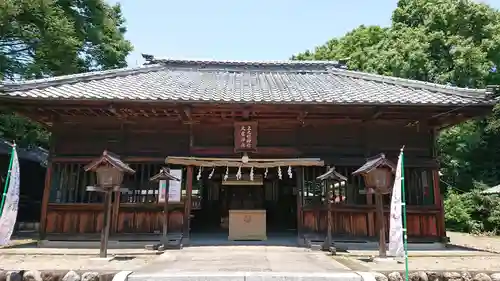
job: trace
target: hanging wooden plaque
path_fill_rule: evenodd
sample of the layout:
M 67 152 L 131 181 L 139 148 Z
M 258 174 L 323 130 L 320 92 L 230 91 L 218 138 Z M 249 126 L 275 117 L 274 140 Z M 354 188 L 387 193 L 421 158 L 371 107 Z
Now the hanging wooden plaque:
M 253 121 L 244 121 L 242 122 L 235 122 L 234 127 L 234 138 L 235 152 L 255 152 L 257 147 L 257 122 Z

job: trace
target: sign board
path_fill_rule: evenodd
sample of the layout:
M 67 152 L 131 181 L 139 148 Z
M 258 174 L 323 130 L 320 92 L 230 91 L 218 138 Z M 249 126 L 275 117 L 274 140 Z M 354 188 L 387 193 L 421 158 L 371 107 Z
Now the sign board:
M 181 180 L 179 181 L 169 181 L 169 203 L 172 202 L 176 203 L 181 202 L 182 182 L 182 170 L 180 169 L 173 169 L 169 171 L 171 175 Z M 160 180 L 159 183 L 159 197 L 158 202 L 161 203 L 165 202 L 166 184 L 166 180 Z
M 235 152 L 252 152 L 256 151 L 257 145 L 257 122 L 246 121 L 244 122 L 235 122 L 234 134 L 235 148 Z

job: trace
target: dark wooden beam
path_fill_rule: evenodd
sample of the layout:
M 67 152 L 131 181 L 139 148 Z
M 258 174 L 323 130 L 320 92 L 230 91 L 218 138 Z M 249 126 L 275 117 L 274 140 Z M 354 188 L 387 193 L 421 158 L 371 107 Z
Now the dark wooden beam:
M 183 106 L 179 111 L 180 118 L 183 123 L 184 124 L 188 124 L 199 123 L 199 120 L 195 120 L 193 117 L 193 111 L 191 107 L 187 106 Z
M 297 119 L 302 127 L 303 126 L 305 125 L 305 118 L 307 117 L 308 113 L 307 111 L 302 111 L 304 112 L 300 112 L 297 118 Z
M 369 118 L 370 120 L 374 120 L 379 118 L 383 113 L 382 108 L 380 107 L 375 107 L 375 108 L 372 114 Z
M 251 112 L 249 108 L 244 108 L 242 112 L 242 116 L 243 120 L 250 120 Z
M 120 113 L 120 109 L 116 108 L 113 104 L 110 104 L 106 110 L 108 112 L 112 114 L 110 115 L 117 117 L 115 118 L 121 119 L 126 118 L 126 115 Z
M 207 147 L 193 146 L 190 150 L 191 155 L 204 156 L 227 156 L 234 155 L 234 147 L 230 146 L 214 147 Z M 275 156 L 282 155 L 286 155 L 289 157 L 296 157 L 300 155 L 300 151 L 295 148 L 285 147 L 258 147 L 256 152 L 252 154 L 259 155 L 271 155 Z

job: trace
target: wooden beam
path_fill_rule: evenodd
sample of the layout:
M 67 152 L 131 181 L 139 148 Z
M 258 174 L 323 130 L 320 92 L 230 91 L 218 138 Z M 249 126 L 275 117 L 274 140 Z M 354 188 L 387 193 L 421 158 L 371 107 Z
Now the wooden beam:
M 369 120 L 374 120 L 379 118 L 383 113 L 382 109 L 380 108 L 382 107 L 375 107 L 374 111 L 373 112 L 369 118 Z
M 96 155 L 92 156 L 84 156 L 80 157 L 70 156 L 63 156 L 59 155 L 61 156 L 56 156 L 52 157 L 52 162 L 57 163 L 88 163 L 96 159 Z M 164 157 L 147 157 L 141 156 L 137 157 L 131 156 L 133 157 L 125 157 L 124 156 L 123 161 L 127 163 L 164 163 L 165 159 Z
M 218 147 L 208 147 L 192 146 L 190 149 L 190 154 L 198 156 L 225 156 L 234 155 L 234 147 L 230 146 Z M 298 157 L 301 153 L 296 148 L 286 147 L 257 147 L 257 151 L 252 155 L 272 155 L 276 156 L 281 155 L 285 155 L 291 157 Z
M 273 159 L 249 159 L 249 163 L 245 163 L 239 158 L 210 158 L 188 157 L 168 157 L 164 162 L 167 164 L 203 167 L 244 167 L 267 168 L 279 167 L 296 166 L 324 166 L 323 160 L 310 158 L 310 159 Z
M 119 119 L 125 118 L 128 116 L 124 115 L 123 115 L 119 113 L 119 109 L 118 109 L 112 104 L 111 104 L 107 107 L 106 111 L 111 113 L 114 116 Z
M 189 123 L 193 121 L 192 116 L 192 111 L 190 107 L 186 106 L 184 106 L 180 111 L 181 120 L 185 123 Z
M 306 125 L 305 124 L 305 118 L 307 117 L 308 113 L 307 111 L 303 111 L 305 112 L 300 112 L 297 118 L 297 119 L 301 125 L 302 126 Z
M 185 124 L 194 123 L 201 123 L 205 125 L 215 125 L 224 122 L 233 122 L 239 120 L 237 116 L 227 118 L 224 120 L 220 114 L 204 115 L 187 115 L 178 111 L 179 115 L 165 116 L 155 116 L 145 117 L 144 114 L 123 116 L 121 120 L 115 116 L 105 115 L 98 116 L 78 115 L 60 115 L 59 118 L 64 120 L 64 123 L 83 124 L 102 123 L 110 123 L 125 122 L 129 124 L 151 124 L 155 123 L 159 126 L 166 122 L 171 123 L 181 122 Z M 338 114 L 320 114 L 308 112 L 308 113 L 285 114 L 269 112 L 261 112 L 251 119 L 262 123 L 274 123 L 312 125 L 317 124 L 341 124 L 362 122 L 368 118 L 368 115 Z M 401 123 L 418 120 L 423 121 L 418 113 L 411 115 L 403 114 L 395 115 L 384 112 L 383 116 L 378 116 L 377 122 L 396 123 Z M 48 117 L 33 115 L 28 112 L 20 111 L 19 113 L 31 119 L 43 121 L 50 119 Z
M 244 108 L 242 114 L 243 121 L 244 120 L 249 120 L 250 118 L 251 111 L 247 108 Z

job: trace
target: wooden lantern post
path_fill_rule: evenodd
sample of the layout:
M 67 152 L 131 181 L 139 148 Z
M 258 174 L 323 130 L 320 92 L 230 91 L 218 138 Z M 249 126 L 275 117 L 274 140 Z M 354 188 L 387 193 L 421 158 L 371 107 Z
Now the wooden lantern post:
M 169 213 L 168 209 L 169 193 L 169 181 L 179 181 L 181 180 L 170 174 L 170 169 L 162 166 L 159 173 L 150 178 L 150 181 L 156 182 L 160 183 L 161 181 L 165 181 L 165 191 L 164 195 L 160 194 L 159 193 L 159 197 L 164 196 L 164 200 L 163 221 L 163 231 L 162 236 L 161 243 L 166 250 L 169 242 L 168 235 L 168 219 Z
M 126 164 L 120 160 L 118 156 L 105 150 L 101 157 L 90 163 L 84 167 L 85 172 L 90 171 L 97 173 L 97 186 L 91 186 L 87 187 L 87 191 L 95 191 L 104 193 L 105 196 L 103 209 L 104 213 L 104 219 L 103 217 L 104 224 L 101 232 L 100 251 L 100 258 L 107 258 L 108 239 L 109 241 L 112 193 L 115 191 L 125 191 L 125 189 L 120 188 L 123 178 L 124 173 L 132 174 L 136 172 Z M 115 198 L 115 200 L 119 200 L 119 198 Z
M 365 182 L 365 187 L 368 193 L 375 193 L 376 215 L 377 219 L 376 221 L 377 229 L 379 233 L 379 258 L 387 258 L 386 239 L 385 233 L 386 233 L 385 219 L 383 207 L 383 195 L 390 193 L 390 189 L 392 184 L 392 176 L 396 169 L 396 166 L 389 160 L 385 156 L 385 154 L 380 154 L 374 157 L 369 158 L 365 164 L 353 173 L 353 175 L 362 175 Z
M 332 246 L 332 216 L 331 212 L 332 212 L 333 195 L 334 184 L 341 184 L 347 182 L 347 178 L 341 174 L 336 171 L 334 167 L 329 167 L 326 173 L 317 177 L 316 179 L 322 181 L 326 188 L 325 193 L 327 205 L 327 236 L 323 245 L 323 250 L 329 251 L 334 254 L 336 252 L 334 246 Z

